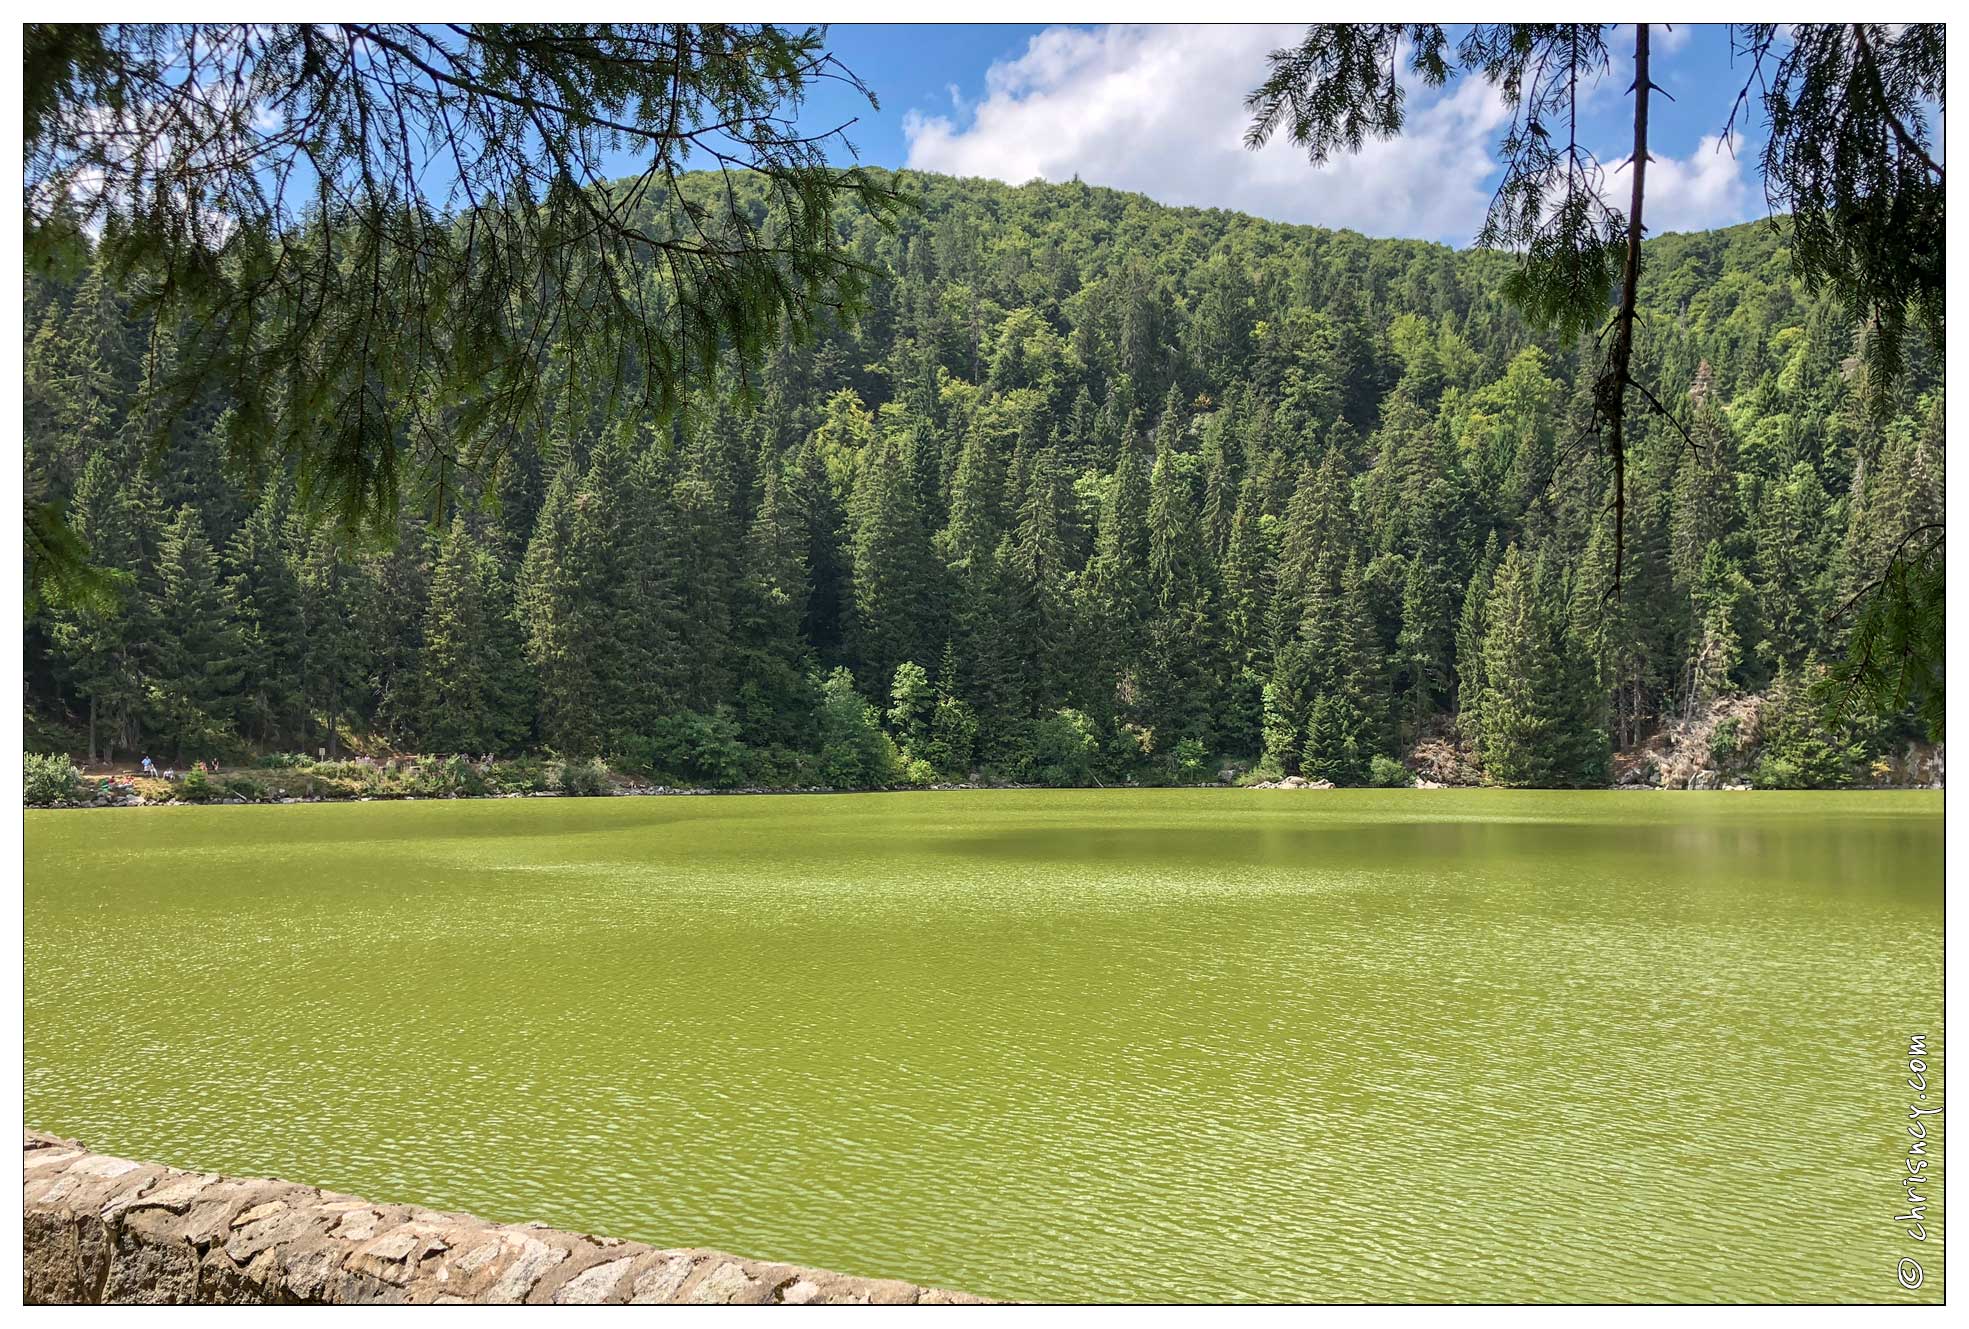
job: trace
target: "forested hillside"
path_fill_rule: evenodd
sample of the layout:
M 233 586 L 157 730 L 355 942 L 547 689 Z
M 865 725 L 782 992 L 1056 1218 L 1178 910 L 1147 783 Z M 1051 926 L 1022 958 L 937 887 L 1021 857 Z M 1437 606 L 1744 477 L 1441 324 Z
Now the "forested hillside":
M 176 760 L 350 744 L 429 752 L 553 750 L 689 783 L 876 785 L 982 777 L 1055 783 L 1213 778 L 1226 763 L 1350 784 L 1393 781 L 1418 744 L 1458 750 L 1465 771 L 1499 785 L 1605 784 L 1612 753 L 1736 694 L 1767 693 L 1755 779 L 1764 784 L 1842 784 L 1915 731 L 1909 717 L 1865 717 L 1829 732 L 1802 694 L 1805 681 L 1844 645 L 1840 607 L 1878 573 L 1905 533 L 1942 512 L 1941 366 L 1917 361 L 1892 402 L 1871 410 L 1853 327 L 1791 277 L 1780 234 L 1766 223 L 1648 242 L 1636 374 L 1678 423 L 1640 409 L 1628 460 L 1624 576 L 1616 596 L 1610 474 L 1585 435 L 1595 351 L 1533 334 L 1501 296 L 1508 256 L 1275 224 L 1072 184 L 1022 186 L 909 176 L 920 206 L 894 230 L 849 218 L 856 253 L 885 275 L 860 319 L 774 353 L 744 407 L 708 389 L 671 425 L 640 418 L 620 383 L 556 382 L 552 420 L 488 475 L 441 465 L 438 487 L 410 497 L 393 547 L 359 543 L 305 517 L 290 474 L 240 475 L 227 465 L 224 395 L 180 411 L 146 393 L 147 366 L 195 329 L 152 337 L 102 270 L 26 282 L 26 460 L 29 497 L 62 501 L 100 564 L 126 574 L 114 604 L 33 613 L 27 625 L 29 745 Z M 167 408 L 168 447 L 142 444 Z M 443 458 L 442 432 L 405 445 Z

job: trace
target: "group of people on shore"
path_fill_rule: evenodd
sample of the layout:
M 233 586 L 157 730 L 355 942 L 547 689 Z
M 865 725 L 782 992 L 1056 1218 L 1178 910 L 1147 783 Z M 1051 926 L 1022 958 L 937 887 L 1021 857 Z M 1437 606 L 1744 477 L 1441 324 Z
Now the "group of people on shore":
M 172 768 L 159 768 L 147 754 L 142 756 L 140 766 L 142 773 L 149 777 L 170 780 L 176 778 L 177 772 Z M 195 763 L 192 769 L 205 774 L 215 774 L 220 770 L 217 762 L 202 759 Z

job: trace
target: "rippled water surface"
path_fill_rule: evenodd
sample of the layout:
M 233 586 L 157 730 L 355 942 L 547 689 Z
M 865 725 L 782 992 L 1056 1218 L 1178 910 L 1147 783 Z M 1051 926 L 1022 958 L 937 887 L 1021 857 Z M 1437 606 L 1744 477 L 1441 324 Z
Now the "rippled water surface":
M 1941 1049 L 1942 800 L 1939 794 L 1065 791 L 380 804 L 28 813 L 26 835 L 26 1121 L 114 1152 L 674 1245 L 701 1245 L 1009 1297 L 1044 1299 L 1896 1299 L 1910 1033 Z M 1922 1293 L 1942 1291 L 1938 1237 Z

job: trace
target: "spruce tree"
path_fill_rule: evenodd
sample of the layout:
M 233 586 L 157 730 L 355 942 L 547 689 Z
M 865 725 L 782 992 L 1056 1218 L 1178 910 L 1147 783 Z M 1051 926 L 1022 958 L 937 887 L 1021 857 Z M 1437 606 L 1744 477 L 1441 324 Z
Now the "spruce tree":
M 226 594 L 238 647 L 241 687 L 235 703 L 235 724 L 242 737 L 260 746 L 270 746 L 300 733 L 303 703 L 301 688 L 302 619 L 301 590 L 285 541 L 286 516 L 280 491 L 271 489 L 234 536 L 228 548 Z
M 810 535 L 803 516 L 789 500 L 780 465 L 768 446 L 761 454 L 761 497 L 747 535 L 735 627 L 736 708 L 742 740 L 755 749 L 786 753 L 806 746 L 811 736 L 813 694 L 808 680 L 809 650 L 801 632 L 808 596 L 806 552 Z
M 1203 535 L 1186 479 L 1175 467 L 1172 430 L 1159 430 L 1156 458 L 1151 473 L 1148 518 L 1148 585 L 1150 604 L 1144 655 L 1147 704 L 1144 713 L 1160 752 L 1168 753 L 1180 739 L 1196 739 L 1213 748 L 1217 737 L 1210 729 L 1213 710 L 1207 690 L 1218 686 L 1216 644 L 1212 634 L 1210 570 Z
M 1548 600 L 1517 544 L 1511 544 L 1498 568 L 1486 607 L 1486 627 L 1482 648 L 1484 675 L 1480 746 L 1486 783 L 1511 787 L 1552 787 L 1597 783 L 1605 781 L 1605 737 L 1583 710 L 1588 703 L 1560 650 L 1562 628 L 1556 620 L 1556 605 Z
M 513 614 L 512 596 L 495 557 L 461 515 L 454 519 L 433 573 L 423 635 L 424 746 L 435 752 L 513 752 L 522 748 L 530 736 L 532 705 L 522 634 Z
M 340 756 L 340 731 L 368 688 L 371 662 L 363 626 L 383 617 L 377 605 L 383 590 L 373 593 L 362 566 L 349 557 L 331 531 L 309 531 L 304 524 L 290 520 L 289 550 L 297 551 L 302 643 L 300 670 L 310 741 L 320 732 L 326 741 L 309 743 L 332 759 Z
M 122 493 L 123 478 L 108 452 L 99 451 L 91 455 L 75 487 L 69 510 L 69 524 L 86 544 L 96 565 L 118 574 L 112 594 L 94 601 L 60 606 L 54 616 L 53 635 L 65 683 L 86 699 L 88 761 L 111 760 L 140 713 L 145 686 L 137 647 L 149 634 L 145 600 L 136 577 L 141 550 L 132 522 L 136 514 Z
M 1483 647 L 1488 625 L 1487 613 L 1495 569 L 1501 559 L 1496 532 L 1492 530 L 1466 587 L 1455 635 L 1455 655 L 1458 678 L 1457 708 L 1459 733 L 1481 759 L 1482 710 L 1486 682 Z
M 159 592 L 153 611 L 158 633 L 155 673 L 150 683 L 147 700 L 151 731 L 178 763 L 218 756 L 235 741 L 231 721 L 243 672 L 240 644 L 230 622 L 216 557 L 205 536 L 197 510 L 189 505 L 181 506 L 164 533 L 159 556 Z
M 860 675 L 872 691 L 885 687 L 903 661 L 928 657 L 935 637 L 931 624 L 932 550 L 917 499 L 915 483 L 896 440 L 886 435 L 871 445 L 855 478 L 848 513 L 852 578 L 852 607 L 848 642 Z

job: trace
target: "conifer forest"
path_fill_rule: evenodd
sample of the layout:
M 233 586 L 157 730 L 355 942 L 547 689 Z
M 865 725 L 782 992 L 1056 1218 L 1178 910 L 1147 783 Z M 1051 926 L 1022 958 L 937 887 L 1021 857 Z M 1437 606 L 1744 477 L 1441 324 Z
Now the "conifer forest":
M 1914 714 L 1828 713 L 1810 685 L 1845 648 L 1854 603 L 1909 531 L 1942 519 L 1943 370 L 1918 346 L 1887 403 L 1870 391 L 1859 329 L 1791 274 L 1783 220 L 1649 239 L 1634 371 L 1651 399 L 1630 417 L 1619 585 L 1610 469 L 1591 432 L 1594 350 L 1531 329 L 1501 293 L 1510 255 L 1273 223 L 1070 183 L 1017 186 L 910 174 L 899 182 L 914 202 L 892 225 L 851 209 L 838 218 L 852 255 L 875 274 L 863 309 L 775 347 L 753 382 L 701 383 L 663 420 L 641 411 L 632 365 L 607 382 L 561 373 L 542 416 L 487 465 L 444 465 L 443 437 L 406 439 L 438 481 L 408 486 L 394 536 L 354 532 L 318 515 L 291 471 L 242 467 L 229 448 L 228 396 L 166 404 L 147 385 L 197 328 L 148 326 L 102 263 L 26 280 L 26 461 L 29 501 L 58 503 L 119 594 L 27 610 L 28 746 L 97 761 L 247 761 L 283 752 L 552 754 L 685 785 L 862 788 L 974 781 L 1081 786 L 1291 777 L 1360 786 L 1435 778 L 1524 787 L 1607 785 L 1622 753 L 1754 697 L 1755 725 L 1703 730 L 1759 788 L 1860 785 L 1881 755 L 1942 737 Z

